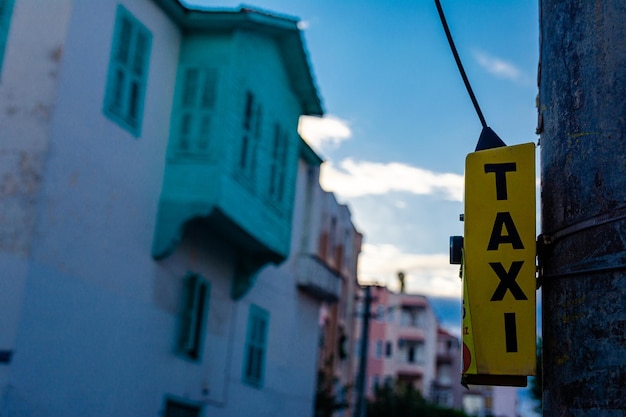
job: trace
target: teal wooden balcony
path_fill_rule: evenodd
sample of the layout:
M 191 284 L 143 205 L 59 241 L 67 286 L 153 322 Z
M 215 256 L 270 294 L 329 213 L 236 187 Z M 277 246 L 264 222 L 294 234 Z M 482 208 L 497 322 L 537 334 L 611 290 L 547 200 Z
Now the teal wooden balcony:
M 187 10 L 178 1 L 158 0 L 157 2 L 185 32 L 181 42 L 174 100 L 172 110 L 167 159 L 152 254 L 155 259 L 166 257 L 176 249 L 188 224 L 203 224 L 203 230 L 218 235 L 238 252 L 231 294 L 237 300 L 250 289 L 260 268 L 269 263 L 281 263 L 289 254 L 298 156 L 300 141 L 297 131 L 298 120 L 301 114 L 322 115 L 322 110 L 297 21 L 247 9 L 232 11 L 211 11 Z

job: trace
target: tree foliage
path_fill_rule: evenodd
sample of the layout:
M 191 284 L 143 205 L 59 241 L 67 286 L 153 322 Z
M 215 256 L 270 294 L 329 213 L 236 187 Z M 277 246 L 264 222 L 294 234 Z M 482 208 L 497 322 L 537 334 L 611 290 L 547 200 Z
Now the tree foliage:
M 367 417 L 467 417 L 463 412 L 454 409 L 444 408 L 428 403 L 419 392 L 409 385 L 400 384 L 393 386 L 390 384 L 386 384 L 376 389 L 374 401 L 368 402 Z
M 542 410 L 542 348 L 542 341 L 540 338 L 537 343 L 536 368 L 536 376 L 530 379 L 530 392 L 531 396 L 536 402 L 535 411 L 541 414 Z
M 337 379 L 329 376 L 325 371 L 319 369 L 317 376 L 317 385 L 315 403 L 315 417 L 331 417 L 335 411 L 342 409 L 347 407 L 347 403 L 337 398 L 336 394 Z

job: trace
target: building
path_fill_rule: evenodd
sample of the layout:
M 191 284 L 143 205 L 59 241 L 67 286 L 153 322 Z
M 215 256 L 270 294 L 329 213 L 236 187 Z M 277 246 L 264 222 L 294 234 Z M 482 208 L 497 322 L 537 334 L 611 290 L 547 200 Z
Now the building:
M 124 0 L 35 2 L 28 0 L 0 0 L 0 265 L 0 414 L 26 416 L 130 415 L 161 416 L 244 416 L 309 415 L 313 410 L 320 305 L 330 292 L 341 295 L 341 284 L 332 273 L 319 294 L 309 284 L 318 278 L 317 248 L 309 245 L 325 226 L 308 222 L 310 192 L 320 161 L 296 134 L 299 115 L 321 115 L 323 111 L 297 20 L 245 8 L 229 11 L 191 10 L 178 0 Z M 344 265 L 355 265 L 359 242 L 344 251 Z
M 324 191 L 319 187 L 319 183 L 315 182 L 315 191 L 319 204 L 313 211 L 318 232 L 313 236 L 316 262 L 325 265 L 325 271 L 314 274 L 319 278 L 330 274 L 326 280 L 338 284 L 334 296 L 325 298 L 320 317 L 320 347 L 318 359 L 318 394 L 322 394 L 317 407 L 319 412 L 320 408 L 324 408 L 324 402 L 329 400 L 342 405 L 334 414 L 338 416 L 351 416 L 354 410 L 354 395 L 355 375 L 353 355 L 356 337 L 355 298 L 358 289 L 357 272 L 357 260 L 361 250 L 362 234 L 356 230 L 351 220 L 351 215 L 347 206 L 338 203 L 333 194 Z
M 387 383 L 397 383 L 409 385 L 420 392 L 424 398 L 428 398 L 430 388 L 436 376 L 436 355 L 438 323 L 435 315 L 426 297 L 415 294 L 394 293 L 382 286 L 373 286 L 371 291 L 373 300 L 371 307 L 372 317 L 370 321 L 366 391 L 372 399 L 375 387 Z
M 471 386 L 467 389 L 461 385 L 461 342 L 459 337 L 452 334 L 439 326 L 437 318 L 427 297 L 417 294 L 394 293 L 383 286 L 370 286 L 372 297 L 368 347 L 366 389 L 366 393 L 370 401 L 374 399 L 376 386 L 381 387 L 385 384 L 405 386 L 409 385 L 420 393 L 430 403 L 444 407 L 462 410 L 469 415 L 481 417 L 491 416 L 504 417 L 517 417 L 517 389 L 509 387 Z M 360 339 L 362 322 L 361 316 L 357 324 Z M 361 306 L 358 311 L 364 312 Z
M 496 386 L 479 386 L 470 385 L 468 389 L 463 392 L 462 408 L 468 415 L 480 417 L 486 417 L 490 416 L 497 417 L 518 417 L 518 389 L 514 387 Z
M 432 383 L 431 390 L 429 396 L 432 403 L 448 408 L 462 409 L 463 388 L 459 382 L 460 379 L 461 361 L 462 356 L 459 338 L 442 328 L 439 328 L 437 332 L 436 363 L 436 376 Z

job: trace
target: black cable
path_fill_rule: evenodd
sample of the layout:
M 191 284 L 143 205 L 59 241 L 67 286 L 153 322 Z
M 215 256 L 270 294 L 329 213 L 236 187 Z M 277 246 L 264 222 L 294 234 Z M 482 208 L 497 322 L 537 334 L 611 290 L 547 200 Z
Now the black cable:
M 444 13 L 439 0 L 435 0 L 435 2 L 443 27 L 451 49 L 458 67 L 467 90 L 478 116 L 481 122 L 483 129 L 488 127 L 468 79 L 459 56 L 457 51 L 448 26 L 445 17 Z

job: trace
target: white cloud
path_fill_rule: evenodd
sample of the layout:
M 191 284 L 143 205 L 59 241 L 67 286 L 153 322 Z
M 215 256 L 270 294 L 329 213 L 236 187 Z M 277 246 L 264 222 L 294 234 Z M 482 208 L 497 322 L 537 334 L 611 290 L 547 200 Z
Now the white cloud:
M 459 269 L 458 265 L 450 265 L 448 254 L 437 254 L 431 255 L 404 253 L 394 246 L 387 244 L 380 245 L 364 244 L 359 260 L 359 280 L 363 282 L 385 284 L 391 289 L 398 290 L 399 286 L 396 274 L 400 271 L 405 273 L 406 292 L 435 296 L 461 297 L 461 281 L 458 274 Z
M 298 131 L 305 141 L 318 152 L 321 151 L 329 146 L 336 147 L 343 141 L 348 139 L 352 136 L 352 132 L 347 121 L 334 116 L 328 115 L 323 117 L 307 116 L 301 116 L 299 122 Z
M 527 76 L 523 72 L 523 71 L 513 64 L 502 59 L 488 54 L 482 51 L 476 50 L 473 53 L 474 57 L 481 66 L 490 73 L 500 78 L 508 79 L 520 83 L 527 83 L 529 80 Z
M 422 195 L 441 193 L 445 199 L 455 201 L 462 201 L 463 197 L 464 180 L 462 175 L 447 173 L 437 173 L 427 170 L 400 163 L 379 163 L 363 161 L 355 161 L 351 159 L 345 159 L 339 165 L 339 170 L 330 161 L 323 164 L 320 182 L 323 188 L 343 197 L 354 197 L 366 195 L 378 195 L 396 191 Z
M 304 20 L 299 20 L 297 24 L 298 29 L 303 30 L 305 30 L 309 28 L 310 27 L 310 23 L 309 22 Z
M 403 209 L 407 208 L 407 203 L 405 201 L 401 200 L 397 200 L 394 204 L 395 207 L 399 209 Z

